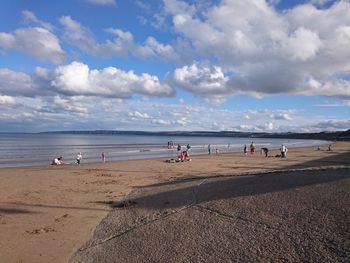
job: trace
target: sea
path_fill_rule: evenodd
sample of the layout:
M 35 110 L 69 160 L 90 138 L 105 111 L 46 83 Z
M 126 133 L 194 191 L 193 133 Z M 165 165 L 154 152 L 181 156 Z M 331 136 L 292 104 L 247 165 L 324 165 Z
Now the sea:
M 307 146 L 315 146 L 326 144 L 326 141 L 315 140 L 256 138 L 218 137 L 190 136 L 137 135 L 119 135 L 97 134 L 68 134 L 46 133 L 29 134 L 25 133 L 0 133 L 0 167 L 15 167 L 45 165 L 49 165 L 54 158 L 62 156 L 65 163 L 75 163 L 77 154 L 81 151 L 83 158 L 81 163 L 94 163 L 102 161 L 102 153 L 104 153 L 107 162 L 121 160 L 131 160 L 155 158 L 161 157 L 168 158 L 175 158 L 177 155 L 177 146 L 179 143 L 184 151 L 188 143 L 191 146 L 190 151 L 191 155 L 195 155 L 208 154 L 208 144 L 210 144 L 212 153 L 218 148 L 219 153 L 228 152 L 238 152 L 243 151 L 245 143 L 248 148 L 252 141 L 256 144 L 258 152 L 262 146 L 271 149 L 278 149 L 283 143 L 289 148 Z M 169 143 L 175 146 L 168 148 Z

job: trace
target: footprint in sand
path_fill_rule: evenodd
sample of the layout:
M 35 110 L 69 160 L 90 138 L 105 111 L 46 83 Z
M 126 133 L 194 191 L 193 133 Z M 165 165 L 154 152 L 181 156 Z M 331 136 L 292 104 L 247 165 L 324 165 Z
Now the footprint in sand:
M 55 218 L 55 222 L 60 222 L 65 219 L 69 217 L 71 215 L 67 214 L 65 214 L 59 217 L 57 217 Z
M 50 227 L 43 227 L 45 228 L 41 228 L 33 230 L 32 231 L 26 230 L 27 233 L 32 234 L 41 234 L 51 232 L 55 232 L 56 230 L 54 228 Z

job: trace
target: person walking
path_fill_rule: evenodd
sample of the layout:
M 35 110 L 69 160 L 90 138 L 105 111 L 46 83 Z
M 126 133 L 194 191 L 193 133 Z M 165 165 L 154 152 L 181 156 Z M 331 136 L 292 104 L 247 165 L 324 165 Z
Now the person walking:
M 106 156 L 104 152 L 102 152 L 101 157 L 103 163 L 107 162 L 106 161 Z
M 211 146 L 212 145 L 208 144 L 208 154 L 211 155 Z
M 80 165 L 82 158 L 82 156 L 81 152 L 79 152 L 76 159 L 78 165 Z

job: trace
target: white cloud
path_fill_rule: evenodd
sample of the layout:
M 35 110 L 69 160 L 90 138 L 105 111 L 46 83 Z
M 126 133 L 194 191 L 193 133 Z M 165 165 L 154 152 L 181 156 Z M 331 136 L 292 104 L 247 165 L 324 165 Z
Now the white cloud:
M 15 98 L 10 96 L 1 96 L 0 94 L 0 105 L 11 105 L 15 104 Z
M 85 64 L 77 62 L 72 62 L 71 64 L 59 66 L 51 72 L 41 68 L 37 68 L 35 74 L 31 75 L 19 72 L 15 72 L 8 69 L 0 69 L 0 94 L 6 95 L 25 96 L 29 97 L 34 96 L 46 96 L 54 94 L 60 94 L 68 96 L 75 96 L 79 95 L 108 97 L 121 98 L 129 98 L 136 94 L 159 97 L 166 97 L 173 96 L 174 90 L 168 85 L 161 82 L 156 76 L 145 73 L 138 75 L 131 71 L 124 71 L 114 67 L 109 67 L 99 70 L 95 69 L 91 69 Z
M 96 5 L 116 5 L 116 0 L 85 0 L 85 2 Z
M 65 111 L 70 112 L 77 113 L 81 115 L 85 115 L 88 113 L 88 109 L 82 105 L 82 104 L 71 99 L 63 98 L 59 96 L 54 96 L 52 102 L 54 106 L 58 109 L 61 109 Z
M 35 85 L 35 84 L 31 76 L 27 74 L 19 72 L 17 72 L 7 69 L 0 68 L 0 94 L 3 94 L 12 96 L 16 96 L 20 95 L 29 97 L 37 95 L 40 93 L 39 87 Z
M 38 24 L 42 27 L 50 31 L 53 31 L 53 26 L 51 24 L 41 20 L 37 18 L 35 14 L 32 12 L 28 10 L 23 10 L 22 13 L 22 15 L 26 21 Z
M 44 28 L 38 27 L 33 27 L 29 28 L 23 28 L 15 30 L 13 33 L 0 32 L 0 48 L 9 49 L 13 49 L 18 50 L 28 55 L 40 60 L 48 60 L 56 64 L 62 63 L 64 60 L 65 54 L 60 45 L 58 38 L 52 33 L 48 30 Z
M 349 97 L 350 87 L 349 81 L 338 79 L 348 75 L 350 66 L 350 4 L 347 0 L 334 2 L 332 6 L 319 9 L 310 4 L 299 5 L 282 12 L 277 11 L 274 6 L 263 0 L 256 0 L 245 2 L 237 0 L 230 0 L 222 1 L 203 10 L 197 10 L 195 5 L 188 4 L 183 1 L 173 0 L 164 0 L 165 9 L 172 18 L 174 30 L 184 38 L 189 41 L 194 48 L 194 56 L 198 55 L 206 61 L 215 61 L 215 65 L 229 79 L 222 82 L 223 78 L 217 80 L 217 91 L 230 95 L 245 93 L 249 95 L 261 96 L 267 94 L 294 93 L 326 96 Z M 179 72 L 183 74 L 185 70 L 189 73 L 194 64 L 175 69 L 174 78 L 180 80 L 180 86 L 197 95 L 210 94 L 214 94 L 214 89 L 202 89 L 208 82 L 206 76 L 199 75 L 196 79 L 192 79 L 188 76 L 182 80 L 178 78 Z M 195 63 L 198 72 L 204 71 L 211 66 Z M 310 79 L 319 84 L 317 89 L 310 84 Z M 215 86 L 214 82 L 210 85 Z
M 64 16 L 60 18 L 60 22 L 64 27 L 64 31 L 63 38 L 69 43 L 92 55 L 104 57 L 112 57 L 114 56 L 125 57 L 131 54 L 137 57 L 145 59 L 145 58 L 154 57 L 166 60 L 177 60 L 178 57 L 172 45 L 159 43 L 154 37 L 149 36 L 143 45 L 135 43 L 132 32 L 124 31 L 118 28 L 108 28 L 104 31 L 116 37 L 112 40 L 108 39 L 103 43 L 98 43 L 90 30 L 68 16 Z
M 136 112 L 129 112 L 129 116 L 132 117 L 144 119 L 148 119 L 150 118 L 148 114 L 146 113 L 141 113 L 138 111 L 134 111 Z
M 68 65 L 60 66 L 54 70 L 51 82 L 52 86 L 59 92 L 72 95 L 84 95 L 109 96 L 123 98 L 131 97 L 134 94 L 142 94 L 152 96 L 170 96 L 173 94 L 173 90 L 167 85 L 161 83 L 158 77 L 145 73 L 137 75 L 132 71 L 128 71 L 128 72 L 112 67 L 105 68 L 101 70 L 90 70 L 88 66 L 82 63 L 77 62 L 73 62 Z
M 225 94 L 229 93 L 227 85 L 228 78 L 225 76 L 220 67 L 212 66 L 199 65 L 196 63 L 189 66 L 185 66 L 174 71 L 173 80 L 174 84 L 186 90 L 196 94 L 204 95 L 216 95 Z
M 269 116 L 273 119 L 280 120 L 284 120 L 288 121 L 292 120 L 292 116 L 291 118 L 290 114 L 283 112 L 277 112 L 279 113 L 274 113 Z
M 162 119 L 152 119 L 152 124 L 157 124 L 167 126 L 171 125 L 172 123 L 171 121 Z

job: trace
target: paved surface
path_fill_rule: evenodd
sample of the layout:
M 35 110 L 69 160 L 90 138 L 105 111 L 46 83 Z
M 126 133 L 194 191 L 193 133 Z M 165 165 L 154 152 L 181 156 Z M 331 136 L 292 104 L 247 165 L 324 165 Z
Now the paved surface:
M 71 258 L 70 262 L 236 262 L 350 262 L 350 170 L 346 169 L 284 172 L 242 176 L 194 179 L 166 182 L 136 190 L 129 195 L 126 202 L 111 204 L 114 208 L 96 229 L 94 237 Z

